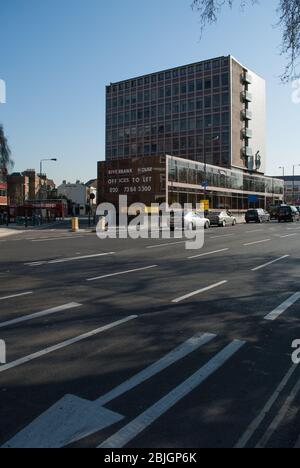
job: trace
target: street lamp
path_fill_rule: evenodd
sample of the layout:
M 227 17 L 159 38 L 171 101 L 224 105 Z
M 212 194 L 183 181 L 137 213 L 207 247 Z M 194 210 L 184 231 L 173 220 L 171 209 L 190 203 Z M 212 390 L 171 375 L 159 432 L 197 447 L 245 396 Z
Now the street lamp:
M 285 168 L 284 166 L 280 166 L 279 169 L 282 169 L 283 173 L 284 189 L 283 195 L 284 197 L 284 203 L 285 201 Z
M 295 169 L 296 167 L 300 167 L 300 164 L 295 164 L 297 165 L 293 165 L 293 204 L 295 204 Z

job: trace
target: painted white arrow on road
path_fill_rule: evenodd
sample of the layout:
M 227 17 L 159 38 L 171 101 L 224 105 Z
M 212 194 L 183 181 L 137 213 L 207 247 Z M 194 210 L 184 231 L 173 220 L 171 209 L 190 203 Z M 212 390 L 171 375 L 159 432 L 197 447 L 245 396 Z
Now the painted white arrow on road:
M 2 447 L 5 448 L 62 448 L 72 443 L 102 430 L 122 420 L 123 416 L 106 409 L 102 406 L 141 384 L 190 354 L 202 346 L 208 343 L 216 337 L 216 335 L 206 333 L 196 335 L 175 349 L 158 361 L 134 376 L 94 402 L 91 402 L 71 395 L 67 395 L 49 409 Z

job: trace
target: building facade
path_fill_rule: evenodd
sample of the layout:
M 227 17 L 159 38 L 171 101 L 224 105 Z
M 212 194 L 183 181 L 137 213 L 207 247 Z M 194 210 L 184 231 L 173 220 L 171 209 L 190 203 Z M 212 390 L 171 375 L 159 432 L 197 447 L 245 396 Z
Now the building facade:
M 204 61 L 112 84 L 106 88 L 106 163 L 100 163 L 98 177 L 99 202 L 103 197 L 103 183 L 108 190 L 105 196 L 109 199 L 114 195 L 111 191 L 119 187 L 109 187 L 107 181 L 113 181 L 112 173 L 122 170 L 122 160 L 128 170 L 136 171 L 135 166 L 139 160 L 140 170 L 148 167 L 147 161 L 155 160 L 154 166 L 159 168 L 161 157 L 167 164 L 163 163 L 164 173 L 160 175 L 165 186 L 164 199 L 193 198 L 195 202 L 208 196 L 206 188 L 211 187 L 211 204 L 212 208 L 242 206 L 245 210 L 249 205 L 240 201 L 236 202 L 235 189 L 239 193 L 240 198 L 250 200 L 266 200 L 265 193 L 270 194 L 272 198 L 283 197 L 283 184 L 264 177 L 266 164 L 266 85 L 264 80 L 232 57 L 228 56 Z M 172 156 L 180 168 L 188 160 L 188 175 L 193 164 L 197 167 L 197 183 L 191 183 L 182 179 L 172 181 L 168 166 L 173 162 Z M 281 185 L 280 193 L 270 193 L 269 184 Z M 238 179 L 238 183 L 224 187 L 224 176 L 227 180 Z M 252 190 L 256 185 L 260 177 L 263 185 L 257 190 Z M 231 196 L 224 201 L 224 193 L 230 189 Z M 161 198 L 160 190 L 153 198 Z M 185 169 L 180 169 L 180 174 L 184 173 Z M 120 182 L 119 191 L 123 190 Z M 218 170 L 221 175 L 218 179 Z
M 99 162 L 98 167 L 99 194 L 98 203 L 109 202 L 118 207 L 119 195 L 126 195 L 128 199 L 128 204 L 136 203 L 143 203 L 149 206 L 153 203 L 166 203 L 170 205 L 178 202 L 182 206 L 187 203 L 191 204 L 194 208 L 199 208 L 203 201 L 208 202 L 208 207 L 219 210 L 228 209 L 235 211 L 244 211 L 250 208 L 265 208 L 270 205 L 282 203 L 283 197 L 283 184 L 281 180 L 271 178 L 258 174 L 251 174 L 234 168 L 228 169 L 171 156 L 149 156 L 151 157 L 121 159 L 117 161 Z
M 23 206 L 26 201 L 30 199 L 30 182 L 29 177 L 21 173 L 13 173 L 8 176 L 7 180 L 8 184 L 8 198 L 10 207 L 16 207 Z
M 0 168 L 0 210 L 6 208 L 8 204 L 7 193 L 7 175 L 6 171 L 5 171 Z
M 61 185 L 57 187 L 58 197 L 66 197 L 72 204 L 72 215 L 86 215 L 88 210 L 89 202 L 89 188 L 83 183 L 77 180 L 76 183 L 68 183 L 67 181 L 63 181 Z
M 288 204 L 297 205 L 295 206 L 300 206 L 300 176 L 285 176 L 279 178 L 284 181 L 285 202 Z

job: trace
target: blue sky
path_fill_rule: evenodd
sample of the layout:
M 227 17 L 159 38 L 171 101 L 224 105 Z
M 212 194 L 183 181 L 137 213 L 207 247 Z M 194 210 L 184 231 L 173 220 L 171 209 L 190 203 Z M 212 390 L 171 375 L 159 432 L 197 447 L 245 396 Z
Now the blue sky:
M 266 79 L 268 88 L 268 174 L 280 174 L 279 166 L 284 164 L 290 173 L 292 164 L 300 163 L 298 147 L 300 104 L 292 103 L 292 85 L 281 85 L 279 78 L 284 66 L 284 60 L 279 53 L 281 31 L 275 27 L 277 1 L 269 0 L 243 12 L 237 7 L 231 12 L 225 9 L 217 25 L 208 28 L 200 41 L 199 17 L 190 8 L 191 0 L 1 0 L 1 18 L 0 41 L 1 45 L 0 78 L 5 80 L 7 85 L 7 104 L 0 107 L 0 121 L 4 124 L 13 152 L 16 170 L 39 167 L 39 160 L 43 157 L 59 157 L 59 163 L 45 166 L 49 175 L 58 183 L 65 179 L 72 181 L 76 179 L 87 180 L 96 176 L 96 161 L 104 158 L 105 84 L 139 75 L 216 56 L 231 54 Z

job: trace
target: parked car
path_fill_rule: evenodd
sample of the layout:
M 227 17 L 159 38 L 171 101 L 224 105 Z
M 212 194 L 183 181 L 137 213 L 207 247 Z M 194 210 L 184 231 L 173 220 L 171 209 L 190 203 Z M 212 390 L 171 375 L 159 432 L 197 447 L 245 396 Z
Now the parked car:
M 176 228 L 183 229 L 195 230 L 200 228 L 209 229 L 210 227 L 210 223 L 209 219 L 205 218 L 200 212 L 195 211 L 183 212 L 185 213 L 179 212 L 177 213 L 171 212 L 170 217 L 170 223 L 169 227 L 173 232 Z
M 279 223 L 284 222 L 299 222 L 300 218 L 300 216 L 299 212 L 295 206 L 290 206 L 286 205 L 288 206 L 281 206 L 279 210 L 278 217 L 278 221 Z
M 237 221 L 230 211 L 226 210 L 222 211 L 220 211 L 212 212 L 208 213 L 206 217 L 209 219 L 211 226 L 220 226 L 218 227 L 235 226 L 237 223 Z
M 252 222 L 259 223 L 270 222 L 271 218 L 270 214 L 264 210 L 262 209 L 251 209 L 249 210 L 248 210 L 245 217 L 246 221 L 246 223 L 250 223 Z
M 268 210 L 268 211 L 270 215 L 271 219 L 277 220 L 278 218 L 278 214 L 280 206 L 281 205 L 271 205 Z

